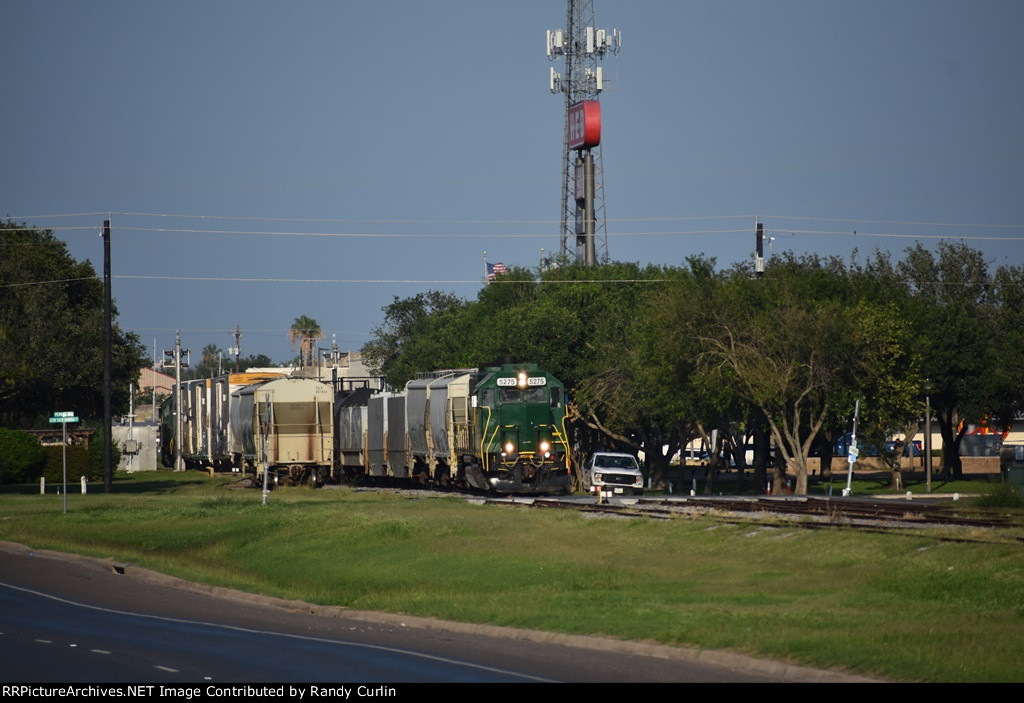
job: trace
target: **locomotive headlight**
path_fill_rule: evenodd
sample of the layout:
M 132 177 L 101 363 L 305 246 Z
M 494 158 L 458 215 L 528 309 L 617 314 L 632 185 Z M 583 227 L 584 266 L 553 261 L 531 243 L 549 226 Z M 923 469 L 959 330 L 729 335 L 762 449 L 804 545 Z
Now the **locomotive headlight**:
M 521 388 L 525 388 L 527 384 L 527 376 L 525 372 L 519 372 L 518 377 L 518 386 Z
M 539 447 L 541 452 L 545 453 L 549 452 L 550 448 L 550 443 L 546 440 L 541 440 Z
M 515 450 L 515 446 L 513 442 L 507 441 L 504 447 L 506 453 L 509 454 L 513 453 Z

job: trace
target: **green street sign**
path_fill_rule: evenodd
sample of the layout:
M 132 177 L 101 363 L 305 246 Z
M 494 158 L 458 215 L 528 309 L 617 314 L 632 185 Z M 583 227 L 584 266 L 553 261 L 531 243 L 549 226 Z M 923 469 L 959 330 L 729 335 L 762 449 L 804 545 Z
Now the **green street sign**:
M 49 420 L 50 423 L 55 424 L 60 423 L 75 422 L 79 422 L 79 417 L 72 415 L 68 416 L 52 417 Z

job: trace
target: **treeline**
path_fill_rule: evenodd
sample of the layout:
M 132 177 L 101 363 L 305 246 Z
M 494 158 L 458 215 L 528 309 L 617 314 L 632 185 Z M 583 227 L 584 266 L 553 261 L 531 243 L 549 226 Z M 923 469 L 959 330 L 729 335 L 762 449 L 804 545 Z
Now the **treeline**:
M 66 245 L 50 232 L 11 222 L 0 222 L 0 426 L 10 428 L 47 427 L 48 418 L 54 411 L 73 410 L 88 424 L 101 420 L 103 413 L 104 287 L 90 261 L 78 262 L 69 253 Z M 145 351 L 136 334 L 112 325 L 112 407 L 115 414 L 127 412 L 131 385 L 136 383 L 145 358 Z M 111 312 L 116 321 L 116 305 Z
M 1008 423 L 1024 402 L 1024 266 L 992 266 L 979 252 L 962 244 L 943 242 L 933 251 L 918 244 L 897 260 L 881 251 L 864 260 L 785 255 L 772 257 L 759 277 L 748 263 L 720 271 L 713 260 L 695 256 L 679 267 L 615 263 L 595 268 L 564 266 L 538 273 L 515 268 L 482 289 L 474 301 L 436 290 L 392 302 L 363 352 L 392 387 L 400 387 L 419 370 L 481 366 L 507 357 L 540 363 L 571 387 L 571 409 L 578 441 L 618 445 L 645 452 L 654 480 L 664 480 L 669 459 L 690 440 L 718 435 L 742 466 L 747 442 L 776 447 L 774 468 L 755 462 L 755 472 L 773 471 L 777 485 L 795 477 L 797 492 L 806 492 L 808 457 L 819 455 L 826 471 L 835 440 L 849 431 L 856 401 L 860 401 L 858 438 L 882 448 L 891 436 L 914 436 L 928 397 L 943 439 L 943 468 L 948 476 L 960 477 L 959 444 L 970 423 Z M 888 457 L 894 461 L 904 450 L 898 443 Z

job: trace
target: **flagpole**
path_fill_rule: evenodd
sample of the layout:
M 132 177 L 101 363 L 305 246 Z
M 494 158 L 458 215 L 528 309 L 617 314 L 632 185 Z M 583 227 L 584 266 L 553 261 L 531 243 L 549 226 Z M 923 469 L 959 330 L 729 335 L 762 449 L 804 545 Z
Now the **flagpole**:
M 484 281 L 486 284 L 490 284 L 490 279 L 488 275 L 487 260 L 487 252 L 483 250 L 483 261 Z

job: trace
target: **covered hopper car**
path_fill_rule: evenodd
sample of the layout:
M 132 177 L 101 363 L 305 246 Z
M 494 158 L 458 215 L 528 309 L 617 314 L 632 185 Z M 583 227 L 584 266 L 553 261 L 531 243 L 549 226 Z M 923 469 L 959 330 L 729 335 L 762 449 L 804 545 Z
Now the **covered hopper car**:
M 251 470 L 259 477 L 268 469 L 276 482 L 283 479 L 290 483 L 322 483 L 332 475 L 334 449 L 333 424 L 334 391 L 331 385 L 312 378 L 278 378 L 242 388 L 232 394 L 237 401 L 229 419 L 231 430 L 237 443 L 233 464 L 244 471 Z
M 240 438 L 231 432 L 230 417 L 237 400 L 232 393 L 249 385 L 284 376 L 284 371 L 250 371 L 239 373 L 231 373 L 212 378 L 182 382 L 179 396 L 182 437 L 180 443 L 181 455 L 185 468 L 225 471 L 237 466 L 236 456 L 240 451 Z M 161 452 L 164 465 L 173 465 L 177 449 L 175 421 L 175 400 L 173 392 L 161 406 Z
M 185 468 L 204 468 L 210 470 L 251 472 L 261 476 L 266 465 L 275 477 L 294 482 L 321 482 L 330 476 L 333 456 L 333 390 L 330 384 L 307 378 L 289 378 L 278 372 L 246 372 L 182 383 L 180 392 L 181 422 L 181 454 Z M 169 439 L 163 442 L 165 464 L 173 464 L 175 451 L 175 433 L 173 394 L 161 411 L 164 436 Z

